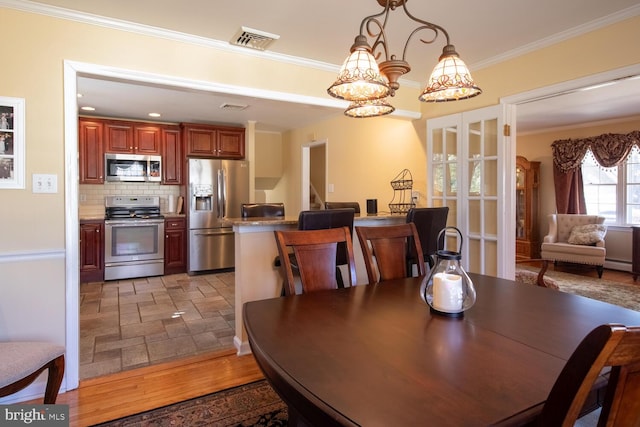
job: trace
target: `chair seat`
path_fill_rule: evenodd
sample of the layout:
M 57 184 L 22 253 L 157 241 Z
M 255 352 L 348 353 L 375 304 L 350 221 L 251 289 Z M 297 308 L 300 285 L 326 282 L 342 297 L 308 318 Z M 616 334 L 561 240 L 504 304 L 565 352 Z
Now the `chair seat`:
M 30 375 L 51 361 L 64 354 L 65 350 L 63 346 L 42 342 L 0 342 L 0 387 L 4 387 L 22 379 Z
M 545 259 L 560 261 L 573 262 L 585 264 L 599 265 L 603 265 L 605 261 L 606 251 L 605 247 L 584 245 L 578 245 L 560 242 L 554 243 L 543 243 L 541 247 L 541 257 Z

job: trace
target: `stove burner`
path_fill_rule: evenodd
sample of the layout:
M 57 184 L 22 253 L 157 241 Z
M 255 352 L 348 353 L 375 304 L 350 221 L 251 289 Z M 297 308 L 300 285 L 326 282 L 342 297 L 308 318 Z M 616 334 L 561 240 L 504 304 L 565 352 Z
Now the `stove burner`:
M 105 215 L 106 219 L 159 219 L 164 218 L 160 211 L 159 198 L 154 196 L 111 196 L 106 198 L 105 203 Z

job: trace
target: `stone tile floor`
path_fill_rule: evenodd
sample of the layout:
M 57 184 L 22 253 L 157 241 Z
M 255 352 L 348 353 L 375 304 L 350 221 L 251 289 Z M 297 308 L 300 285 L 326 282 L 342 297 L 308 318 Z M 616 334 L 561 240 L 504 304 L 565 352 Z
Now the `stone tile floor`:
M 185 274 L 80 284 L 80 380 L 86 379 L 164 362 L 182 357 L 233 347 L 235 314 L 234 309 L 234 272 L 190 276 Z

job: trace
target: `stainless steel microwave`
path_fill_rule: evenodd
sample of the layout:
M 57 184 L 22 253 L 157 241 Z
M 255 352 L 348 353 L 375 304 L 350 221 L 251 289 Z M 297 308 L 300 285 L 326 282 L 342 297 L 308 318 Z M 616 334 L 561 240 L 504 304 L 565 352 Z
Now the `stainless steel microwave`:
M 123 154 L 105 153 L 105 173 L 106 181 L 122 181 L 145 182 L 161 182 L 161 156 L 147 155 Z

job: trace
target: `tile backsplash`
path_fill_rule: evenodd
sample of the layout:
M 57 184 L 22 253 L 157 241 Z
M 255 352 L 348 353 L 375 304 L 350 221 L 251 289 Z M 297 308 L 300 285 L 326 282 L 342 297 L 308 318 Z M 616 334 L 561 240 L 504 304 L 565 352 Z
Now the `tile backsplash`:
M 118 195 L 135 195 L 160 196 L 160 202 L 161 212 L 166 213 L 169 206 L 168 198 L 172 194 L 176 199 L 180 194 L 180 186 L 176 185 L 163 185 L 156 183 L 145 183 L 115 182 L 98 185 L 79 185 L 79 211 L 80 217 L 87 216 L 100 216 L 104 215 L 104 202 L 105 196 Z

